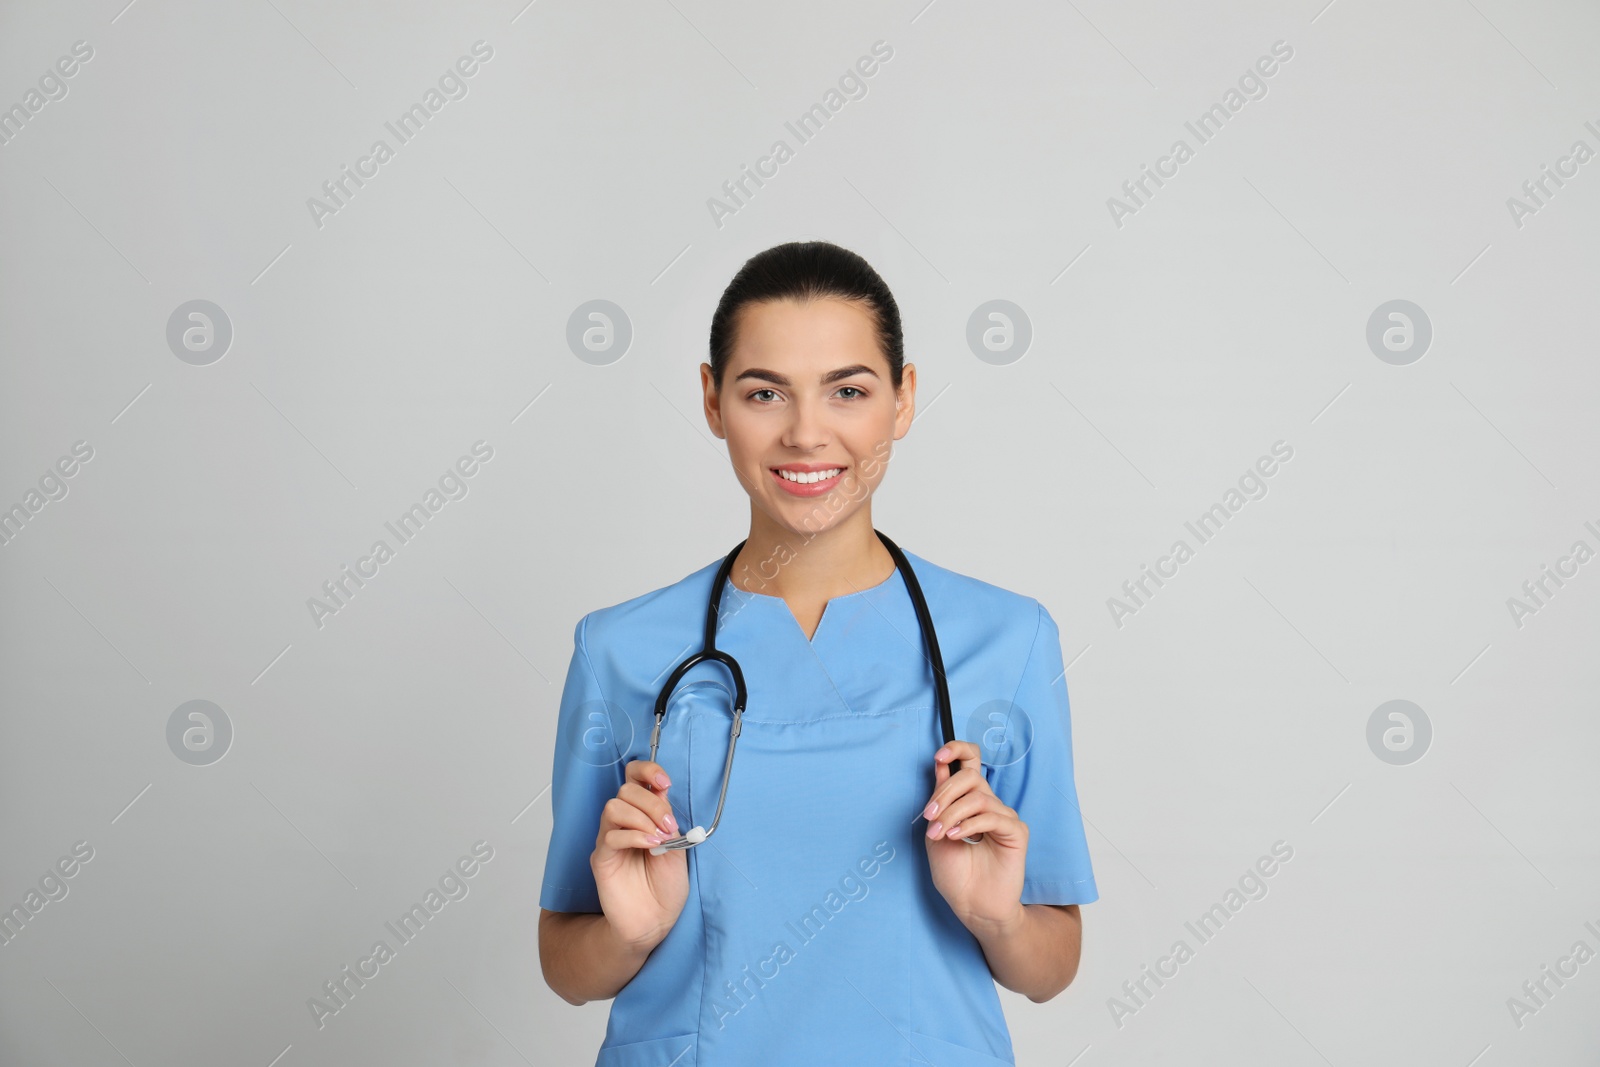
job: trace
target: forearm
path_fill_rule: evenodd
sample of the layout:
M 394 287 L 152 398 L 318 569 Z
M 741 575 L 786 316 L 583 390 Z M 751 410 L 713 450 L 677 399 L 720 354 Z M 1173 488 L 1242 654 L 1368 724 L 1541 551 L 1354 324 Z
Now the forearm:
M 617 939 L 610 923 L 603 913 L 560 913 L 545 911 L 541 916 L 539 931 L 539 949 L 542 971 L 547 984 L 565 1000 L 577 1006 L 589 1001 L 612 998 L 637 974 L 654 947 L 632 946 Z
M 1077 905 L 1019 904 L 1016 916 L 1011 922 L 999 925 L 977 925 L 970 930 L 979 941 L 995 980 L 1007 989 L 1023 994 L 1036 1003 L 1048 1001 L 1068 986 L 1076 975 L 1081 955 L 1081 915 Z

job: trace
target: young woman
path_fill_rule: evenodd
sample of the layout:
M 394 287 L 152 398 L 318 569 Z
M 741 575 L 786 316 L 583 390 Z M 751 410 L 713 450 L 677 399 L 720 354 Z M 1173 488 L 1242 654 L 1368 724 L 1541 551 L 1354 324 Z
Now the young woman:
M 1059 629 L 1039 601 L 943 568 L 902 550 L 873 527 L 870 501 L 914 415 L 916 367 L 904 363 L 899 309 L 882 279 L 860 256 L 824 241 L 778 245 L 748 260 L 725 290 L 710 327 L 710 363 L 701 365 L 705 415 L 750 499 L 750 535 L 733 551 L 666 586 L 581 618 L 557 722 L 552 803 L 554 821 L 540 899 L 539 953 L 546 982 L 570 1004 L 615 997 L 596 1067 L 763 1067 L 931 1063 L 946 1067 L 992 1067 L 1015 1062 L 995 982 L 1043 1003 L 1070 984 L 1079 965 L 1082 905 L 1098 898 L 1077 803 Z M 709 630 L 716 653 L 675 671 L 704 647 Z

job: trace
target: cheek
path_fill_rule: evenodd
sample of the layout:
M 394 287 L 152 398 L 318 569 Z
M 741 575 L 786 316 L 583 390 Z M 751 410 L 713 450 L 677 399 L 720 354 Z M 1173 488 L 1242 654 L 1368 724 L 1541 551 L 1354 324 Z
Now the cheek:
M 771 452 L 770 443 L 760 427 L 752 425 L 749 419 L 724 419 L 725 442 L 731 463 L 737 468 L 755 473 L 765 472 L 764 457 Z

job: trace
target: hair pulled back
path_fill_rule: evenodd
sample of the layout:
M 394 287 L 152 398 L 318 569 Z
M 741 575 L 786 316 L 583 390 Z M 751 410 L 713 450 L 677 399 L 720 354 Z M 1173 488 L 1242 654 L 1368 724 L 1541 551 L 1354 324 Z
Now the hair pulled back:
M 792 241 L 769 248 L 748 259 L 726 287 L 713 316 L 709 340 L 709 357 L 713 380 L 718 392 L 734 346 L 739 313 L 750 304 L 787 299 L 803 302 L 828 297 L 854 302 L 864 307 L 874 318 L 881 350 L 889 366 L 894 387 L 900 388 L 904 358 L 903 330 L 898 306 L 884 280 L 861 255 L 824 240 Z

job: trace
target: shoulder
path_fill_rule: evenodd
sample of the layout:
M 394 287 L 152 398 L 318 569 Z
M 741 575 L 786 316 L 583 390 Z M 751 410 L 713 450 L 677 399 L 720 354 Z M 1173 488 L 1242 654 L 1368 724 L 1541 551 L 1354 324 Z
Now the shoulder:
M 693 621 L 695 633 L 700 630 L 714 577 L 722 561 L 720 557 L 673 582 L 614 604 L 592 610 L 579 619 L 574 631 L 574 642 L 591 652 L 620 644 L 635 649 L 661 642 L 682 642 L 686 621 Z
M 915 573 L 941 635 L 948 629 L 966 634 L 968 639 L 1021 650 L 1025 655 L 1037 638 L 1060 639 L 1055 623 L 1042 603 L 1035 598 L 936 564 L 912 552 L 903 550 Z

